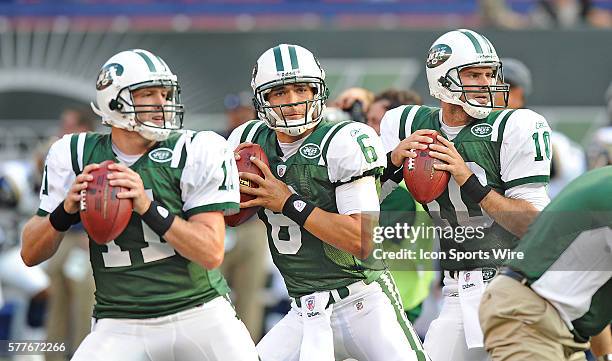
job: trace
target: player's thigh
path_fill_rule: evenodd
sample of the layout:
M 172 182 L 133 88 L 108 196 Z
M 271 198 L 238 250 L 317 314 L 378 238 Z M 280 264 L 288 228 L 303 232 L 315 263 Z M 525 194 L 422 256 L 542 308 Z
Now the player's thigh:
M 230 361 L 235 360 L 258 361 L 255 345 L 242 321 L 238 319 L 232 305 L 223 297 L 219 297 L 199 307 L 190 314 L 178 321 L 176 325 L 177 332 L 176 339 L 173 349 L 176 360 L 189 361 L 203 360 L 210 361 Z
M 462 315 L 459 298 L 455 297 L 446 296 L 439 317 L 432 321 L 425 337 L 424 347 L 432 361 L 445 361 L 449 360 L 458 361 L 474 361 L 487 360 L 487 355 L 485 350 L 480 348 L 472 350 L 468 350 L 463 327 Z
M 100 330 L 97 324 L 79 346 L 77 350 L 70 361 L 102 361 L 119 360 L 142 361 L 149 361 L 145 348 L 145 344 L 143 338 L 133 334 L 118 332 L 110 332 L 106 329 Z M 104 320 L 99 321 L 103 324 Z
M 262 361 L 295 361 L 299 360 L 299 354 L 303 331 L 302 320 L 296 311 L 292 308 L 287 315 L 272 328 L 262 339 L 257 345 L 257 350 Z
M 367 294 L 337 309 L 338 317 L 342 321 L 334 324 L 334 333 L 343 333 L 344 346 L 351 356 L 361 361 L 418 360 L 426 360 L 424 350 L 416 333 L 403 313 L 401 303 L 398 299 L 400 293 L 386 292 L 384 288 Z M 391 286 L 387 291 L 393 291 Z

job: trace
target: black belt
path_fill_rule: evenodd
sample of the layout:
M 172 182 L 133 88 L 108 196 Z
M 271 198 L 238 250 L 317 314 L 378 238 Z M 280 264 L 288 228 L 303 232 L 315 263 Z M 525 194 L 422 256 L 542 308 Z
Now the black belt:
M 531 284 L 531 283 L 527 277 L 520 272 L 514 270 L 508 267 L 504 267 L 500 270 L 500 274 L 504 275 L 513 279 L 524 285 L 528 286 L 528 288 Z
M 495 268 L 491 267 L 482 267 L 480 269 L 482 273 L 483 277 L 483 281 L 490 281 L 498 272 L 499 271 Z M 458 279 L 460 271 L 456 270 L 452 270 L 450 271 L 449 272 L 449 276 L 454 279 Z
M 340 300 L 341 299 L 343 299 L 349 296 L 350 292 L 348 287 L 344 286 L 340 287 L 335 290 L 338 292 Z M 330 305 L 335 303 L 336 301 L 330 291 L 330 295 L 328 303 L 325 308 L 326 308 Z M 300 297 L 295 297 L 297 298 L 294 298 L 296 304 L 298 308 L 301 308 L 301 301 Z

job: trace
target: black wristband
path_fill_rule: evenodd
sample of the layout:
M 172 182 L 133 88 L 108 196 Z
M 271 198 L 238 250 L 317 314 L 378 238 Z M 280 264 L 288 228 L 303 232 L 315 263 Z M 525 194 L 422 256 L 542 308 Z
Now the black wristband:
M 64 201 L 58 205 L 54 211 L 49 214 L 49 220 L 54 229 L 60 232 L 65 232 L 74 224 L 78 223 L 80 220 L 80 215 L 78 211 L 74 214 L 67 213 L 64 207 Z
M 145 213 L 141 215 L 141 219 L 157 234 L 162 237 L 168 230 L 171 226 L 175 217 L 169 210 L 160 203 L 156 201 L 152 201 L 149 208 Z
M 387 180 L 391 180 L 398 184 L 403 180 L 403 164 L 398 167 L 395 166 L 391 160 L 391 156 L 392 152 L 388 152 L 387 155 L 387 165 L 383 173 L 380 178 L 381 184 L 387 181 Z
M 489 185 L 484 186 L 480 183 L 476 175 L 472 174 L 467 180 L 460 188 L 470 199 L 479 204 L 492 189 Z
M 282 214 L 286 216 L 295 222 L 302 227 L 304 226 L 308 217 L 316 207 L 313 204 L 303 199 L 297 194 L 292 194 L 286 201 L 283 206 Z

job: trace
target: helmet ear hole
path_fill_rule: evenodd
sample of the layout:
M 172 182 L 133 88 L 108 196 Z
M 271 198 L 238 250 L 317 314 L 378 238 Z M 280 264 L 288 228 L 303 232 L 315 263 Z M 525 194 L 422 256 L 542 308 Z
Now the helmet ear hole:
M 114 110 L 120 110 L 123 108 L 123 104 L 122 104 L 118 101 L 116 99 L 112 99 L 109 103 L 109 109 Z
M 442 86 L 446 88 L 450 88 L 451 84 L 450 80 L 449 80 L 445 77 L 443 76 L 439 78 L 438 81 Z

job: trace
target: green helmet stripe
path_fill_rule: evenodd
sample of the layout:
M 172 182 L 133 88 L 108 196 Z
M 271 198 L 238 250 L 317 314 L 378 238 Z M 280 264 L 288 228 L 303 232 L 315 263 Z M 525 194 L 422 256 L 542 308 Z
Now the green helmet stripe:
M 280 72 L 284 71 L 284 67 L 282 57 L 280 46 L 276 46 L 273 50 L 275 59 L 276 67 L 277 71 Z
M 288 47 L 290 56 L 292 69 L 297 69 L 299 68 L 297 55 L 296 52 L 295 46 L 292 45 Z
M 148 67 L 150 72 L 156 72 L 156 70 L 155 66 L 153 62 L 149 57 L 148 55 L 142 52 L 135 51 L 135 53 L 136 53 L 141 56 L 146 63 Z
M 466 30 L 460 30 L 460 32 L 467 36 L 470 40 L 474 46 L 475 49 L 478 54 L 482 54 L 482 49 L 480 44 L 476 38 L 473 34 Z
M 164 68 L 165 71 L 169 71 L 169 68 L 163 59 L 158 56 L 156 56 L 156 57 L 160 63 L 161 63 Z
M 494 51 L 493 45 L 492 44 L 485 36 L 481 35 L 480 35 L 483 40 L 484 38 L 484 41 L 483 41 L 486 45 L 488 47 L 489 53 L 493 53 Z

